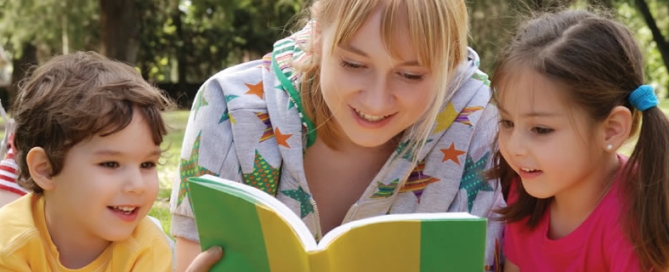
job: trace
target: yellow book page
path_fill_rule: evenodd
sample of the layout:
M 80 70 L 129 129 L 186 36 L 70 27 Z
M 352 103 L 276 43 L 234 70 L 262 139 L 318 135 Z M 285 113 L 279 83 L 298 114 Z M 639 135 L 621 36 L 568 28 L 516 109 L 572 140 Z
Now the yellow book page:
M 309 262 L 307 255 L 303 246 L 297 235 L 287 222 L 282 219 L 279 215 L 257 204 L 256 208 L 261 225 L 265 242 L 265 246 L 267 250 L 270 269 L 273 272 L 294 272 L 309 271 Z M 319 270 L 311 270 L 314 271 L 321 271 Z
M 421 223 L 417 221 L 406 221 L 404 222 L 385 222 L 352 228 L 336 239 L 322 252 L 311 253 L 310 257 L 314 261 L 311 271 L 420 271 L 420 261 Z M 317 265 L 326 265 L 329 267 L 314 267 Z M 320 255 L 326 253 L 327 257 Z

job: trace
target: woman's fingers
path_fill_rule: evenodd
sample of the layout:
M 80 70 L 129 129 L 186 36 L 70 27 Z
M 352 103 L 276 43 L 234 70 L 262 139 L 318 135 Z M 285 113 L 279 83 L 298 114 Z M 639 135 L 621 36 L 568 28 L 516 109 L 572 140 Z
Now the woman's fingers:
M 223 252 L 222 247 L 212 247 L 205 251 L 197 255 L 186 271 L 189 272 L 204 272 L 209 271 L 212 266 L 222 258 Z

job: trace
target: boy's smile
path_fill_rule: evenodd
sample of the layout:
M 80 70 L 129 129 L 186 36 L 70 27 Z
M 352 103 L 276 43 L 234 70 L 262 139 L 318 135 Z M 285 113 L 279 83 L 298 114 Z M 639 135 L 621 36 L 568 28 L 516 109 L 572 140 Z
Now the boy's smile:
M 139 205 L 137 206 L 108 206 L 109 211 L 110 210 L 123 221 L 131 222 L 136 220 L 138 213 L 139 209 Z

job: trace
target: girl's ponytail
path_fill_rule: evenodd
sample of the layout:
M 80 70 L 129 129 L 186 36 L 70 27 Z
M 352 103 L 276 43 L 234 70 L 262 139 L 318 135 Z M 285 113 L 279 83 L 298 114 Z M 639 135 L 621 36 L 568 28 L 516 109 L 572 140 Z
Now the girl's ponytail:
M 657 107 L 657 102 L 652 87 L 645 85 L 630 94 L 630 104 L 642 115 L 641 126 L 637 143 L 625 170 L 626 177 L 622 192 L 626 193 L 623 212 L 624 226 L 631 239 L 644 271 L 654 268 L 654 271 L 664 271 L 669 269 L 669 121 L 661 109 Z

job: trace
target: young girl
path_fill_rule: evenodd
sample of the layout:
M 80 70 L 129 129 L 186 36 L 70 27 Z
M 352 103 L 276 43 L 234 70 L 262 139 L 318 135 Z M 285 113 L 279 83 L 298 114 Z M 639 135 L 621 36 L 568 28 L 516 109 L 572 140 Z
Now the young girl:
M 491 97 L 487 76 L 479 71 L 477 54 L 467 48 L 467 18 L 465 2 L 461 0 L 318 0 L 312 5 L 309 21 L 302 30 L 276 43 L 274 51 L 263 59 L 231 67 L 215 75 L 203 85 L 197 96 L 184 137 L 180 178 L 175 185 L 172 197 L 172 233 L 177 239 L 177 271 L 183 270 L 201 250 L 185 182 L 188 177 L 210 173 L 258 187 L 274 195 L 298 214 L 317 238 L 343 223 L 389 213 L 465 211 L 484 218 L 494 216 L 493 210 L 503 205 L 500 188 L 495 181 L 487 180 L 480 174 L 489 164 L 496 127 L 496 108 L 488 103 Z M 489 219 L 486 270 L 498 269 L 501 223 Z
M 564 11 L 532 20 L 522 27 L 506 52 L 495 73 L 493 84 L 500 113 L 499 149 L 496 162 L 496 174 L 502 178 L 502 187 L 509 190 L 509 205 L 500 211 L 508 224 L 505 231 L 504 249 L 507 257 L 504 271 L 662 271 L 669 270 L 669 123 L 659 107 L 652 87 L 644 84 L 643 65 L 641 53 L 630 32 L 620 23 L 583 11 Z M 640 131 L 638 142 L 629 160 L 616 152 L 636 131 Z

